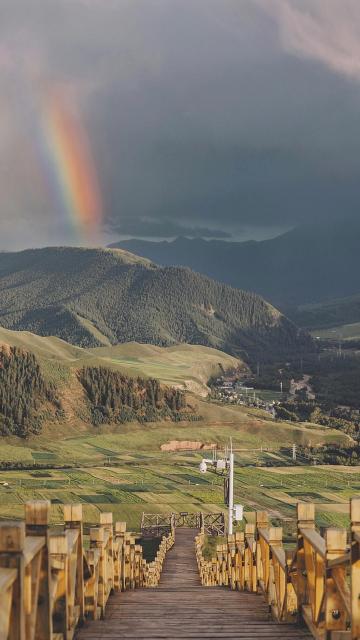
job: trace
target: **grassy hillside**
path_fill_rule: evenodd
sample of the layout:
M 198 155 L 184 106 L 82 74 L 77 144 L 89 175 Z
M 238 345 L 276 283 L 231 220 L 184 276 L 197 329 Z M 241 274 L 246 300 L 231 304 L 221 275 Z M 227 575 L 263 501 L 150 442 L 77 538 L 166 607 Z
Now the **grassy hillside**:
M 164 425 L 157 421 L 145 428 L 136 426 L 121 426 L 121 434 L 115 425 L 102 428 L 100 432 L 82 419 L 81 413 L 85 395 L 77 374 L 82 370 L 105 368 L 121 376 L 158 378 L 163 384 L 171 383 L 185 390 L 200 390 L 206 394 L 206 379 L 223 369 L 245 366 L 231 356 L 209 348 L 186 345 L 164 348 L 134 343 L 93 349 L 84 349 L 70 345 L 57 338 L 40 337 L 26 332 L 15 332 L 0 328 L 0 343 L 9 351 L 8 345 L 15 345 L 16 349 L 37 360 L 38 373 L 60 401 L 67 416 L 67 420 L 48 421 L 46 433 L 29 440 L 30 446 L 16 448 L 16 457 L 31 459 L 31 448 L 41 448 L 61 459 L 76 462 L 84 462 L 96 457 L 94 448 L 68 446 L 69 438 L 76 438 L 81 433 L 103 439 L 109 438 L 113 444 L 100 445 L 100 461 L 103 454 L 117 455 L 125 451 L 131 452 L 133 446 L 142 451 L 160 450 L 161 445 L 170 440 L 198 440 L 204 443 L 222 444 L 234 430 L 234 445 L 248 447 L 259 446 L 271 443 L 277 448 L 297 442 L 304 445 L 317 445 L 322 442 L 348 442 L 349 438 L 338 431 L 309 424 L 291 424 L 273 421 L 265 412 L 242 407 L 218 405 L 204 401 L 198 394 L 192 396 L 191 402 L 203 418 L 201 422 L 189 425 Z M 5 437 L 2 441 L 1 460 L 12 459 L 11 448 L 7 450 Z M 95 374 L 95 393 L 99 393 L 98 380 Z
M 179 388 L 163 386 L 157 378 L 134 377 L 108 367 L 100 366 L 87 366 L 69 371 L 68 379 L 58 386 L 44 374 L 40 363 L 34 354 L 15 346 L 2 345 L 0 349 L 0 436 L 15 436 L 25 438 L 41 432 L 44 425 L 67 423 L 76 416 L 80 422 L 93 425 L 112 424 L 121 425 L 125 423 L 138 421 L 144 423 L 159 421 L 183 421 L 200 419 L 195 408 L 188 404 L 184 390 Z
M 185 390 L 192 391 L 199 395 L 207 395 L 207 382 L 211 376 L 220 374 L 222 368 L 226 370 L 239 366 L 246 370 L 246 365 L 230 355 L 214 349 L 202 346 L 183 344 L 167 347 L 159 347 L 155 345 L 141 344 L 134 342 L 105 347 L 86 349 L 74 346 L 56 337 L 44 337 L 23 331 L 12 331 L 0 327 L 0 344 L 12 345 L 33 352 L 41 364 L 44 374 L 57 384 L 66 383 L 72 370 L 80 369 L 85 366 L 100 366 L 112 368 L 133 377 L 142 376 L 156 378 L 166 385 L 179 386 Z
M 30 438 L 26 444 L 12 438 L 4 438 L 0 451 L 0 461 L 12 460 L 30 463 L 36 461 L 45 463 L 82 465 L 96 462 L 101 464 L 108 459 L 132 459 L 156 452 L 161 452 L 161 446 L 172 441 L 186 441 L 199 442 L 205 445 L 215 444 L 220 447 L 226 444 L 231 435 L 235 449 L 244 451 L 244 460 L 252 461 L 259 453 L 262 446 L 264 450 L 268 447 L 278 452 L 284 447 L 291 448 L 292 444 L 315 446 L 334 443 L 346 445 L 352 442 L 351 437 L 335 429 L 309 423 L 293 423 L 282 421 L 275 421 L 265 412 L 241 406 L 212 404 L 200 399 L 194 400 L 203 419 L 199 422 L 179 424 L 156 422 L 144 426 L 136 423 L 122 425 L 120 432 L 114 424 L 100 428 L 80 428 L 76 423 L 51 426 L 39 436 Z M 258 450 L 248 458 L 247 451 Z
M 231 356 L 206 347 L 185 345 L 177 347 L 164 348 L 134 343 L 96 349 L 84 349 L 70 345 L 57 338 L 40 337 L 27 332 L 14 332 L 0 328 L 0 434 L 27 437 L 32 433 L 39 433 L 44 425 L 64 424 L 70 427 L 86 428 L 90 424 L 122 424 L 129 421 L 195 420 L 199 417 L 192 405 L 188 404 L 184 392 L 189 391 L 206 396 L 208 379 L 226 369 L 245 366 Z
M 263 360 L 275 357 L 280 358 L 312 348 L 311 338 L 301 332 L 274 308 L 257 295 L 231 288 L 184 268 L 171 267 L 160 268 L 146 260 L 120 250 L 64 248 L 43 249 L 0 254 L 0 324 L 8 329 L 28 330 L 41 335 L 55 335 L 79 346 L 92 347 L 134 341 L 166 346 L 178 343 L 188 343 L 214 347 L 250 359 L 259 357 Z

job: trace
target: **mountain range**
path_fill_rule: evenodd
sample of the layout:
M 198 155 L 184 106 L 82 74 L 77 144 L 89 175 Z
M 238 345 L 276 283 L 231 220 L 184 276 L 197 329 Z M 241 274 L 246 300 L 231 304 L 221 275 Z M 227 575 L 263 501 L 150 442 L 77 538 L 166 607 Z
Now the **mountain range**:
M 181 343 L 188 343 L 214 347 L 250 361 L 255 358 L 267 359 L 288 357 L 313 348 L 312 339 L 260 296 L 217 282 L 183 267 L 159 267 L 148 260 L 119 249 L 95 249 L 55 247 L 0 254 L 0 325 L 9 329 L 32 331 L 37 334 L 58 336 L 75 345 L 90 347 L 135 341 L 163 346 Z
M 270 240 L 241 242 L 232 242 L 220 240 L 191 239 L 180 237 L 172 241 L 154 242 L 134 239 L 113 244 L 163 265 L 182 265 L 232 286 L 258 293 L 289 315 L 300 305 L 325 302 L 340 298 L 351 296 L 360 292 L 358 277 L 360 266 L 359 242 L 360 238 L 360 221 L 344 221 L 335 223 L 306 225 L 299 227 Z

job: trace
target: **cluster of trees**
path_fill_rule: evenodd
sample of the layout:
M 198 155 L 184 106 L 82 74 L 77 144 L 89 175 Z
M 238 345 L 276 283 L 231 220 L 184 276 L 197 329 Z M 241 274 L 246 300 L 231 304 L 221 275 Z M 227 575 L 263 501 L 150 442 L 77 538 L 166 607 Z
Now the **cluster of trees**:
M 320 400 L 325 401 L 334 405 L 346 405 L 355 408 L 360 408 L 360 358 L 355 355 L 347 355 L 343 357 L 324 357 L 317 365 L 310 382 L 317 396 Z
M 279 390 L 282 381 L 284 391 L 288 391 L 291 379 L 300 380 L 306 373 L 309 377 L 309 383 L 316 395 L 317 400 L 321 405 L 325 404 L 333 407 L 341 405 L 360 409 L 360 356 L 344 351 L 341 355 L 335 350 L 329 350 L 325 352 L 316 351 L 312 353 L 308 352 L 299 357 L 281 361 L 265 362 L 260 358 L 257 363 L 253 363 L 254 378 L 251 385 L 257 388 L 262 388 L 274 390 Z
M 327 406 L 320 407 L 316 406 L 311 414 L 310 419 L 314 423 L 340 430 L 355 438 L 358 437 L 360 428 L 360 422 L 358 413 L 350 409 L 343 407 L 325 407 Z
M 104 367 L 88 367 L 82 369 L 78 374 L 88 399 L 92 422 L 97 425 L 112 422 L 121 423 L 136 420 L 147 422 L 166 419 L 174 421 L 200 419 L 196 412 L 187 404 L 184 392 L 173 387 L 163 387 L 157 379 L 132 378 Z M 32 434 L 39 434 L 45 420 L 63 419 L 64 414 L 61 403 L 57 396 L 56 387 L 44 377 L 38 362 L 34 354 L 15 347 L 0 346 L 0 436 L 13 435 L 24 438 Z
M 253 383 L 254 387 L 278 390 L 282 381 L 284 391 L 288 391 L 291 379 L 300 380 L 306 373 L 309 377 L 309 383 L 315 394 L 315 400 L 308 400 L 304 390 L 299 390 L 294 397 L 275 406 L 276 417 L 283 420 L 298 421 L 307 421 L 341 430 L 355 438 L 360 438 L 360 358 L 356 355 L 347 353 L 341 357 L 336 351 L 325 352 L 310 354 L 283 364 L 259 364 Z
M 52 462 L 50 463 L 37 463 L 35 462 L 31 463 L 27 461 L 4 460 L 0 460 L 0 470 L 39 470 L 39 474 L 42 471 L 58 469 L 70 469 L 79 466 L 75 463 L 67 463 L 57 464 Z M 49 473 L 45 475 L 49 478 Z
M 267 389 L 274 391 L 280 391 L 280 386 L 282 382 L 283 392 L 288 392 L 290 388 L 290 383 L 292 378 L 297 379 L 299 377 L 293 366 L 289 363 L 282 362 L 264 363 L 260 361 L 256 363 L 256 367 L 253 367 L 254 371 L 254 377 L 248 381 L 254 388 Z
M 0 351 L 0 435 L 15 435 L 23 438 L 33 433 L 39 433 L 44 418 L 45 404 L 50 402 L 56 410 L 61 411 L 61 405 L 56 396 L 55 388 L 43 378 L 38 362 L 33 354 L 14 347 L 1 346 Z
M 312 447 L 298 447 L 298 453 L 312 461 L 320 464 L 343 465 L 358 466 L 360 463 L 360 445 L 346 447 L 337 445 L 327 445 L 320 448 Z
M 359 412 L 348 407 L 344 407 L 334 406 L 328 403 L 320 403 L 314 400 L 295 399 L 282 402 L 275 406 L 276 417 L 279 419 L 299 422 L 310 422 L 324 426 L 340 430 L 353 437 L 358 437 L 360 432 L 360 417 Z
M 78 372 L 79 379 L 86 392 L 90 407 L 92 421 L 94 425 L 115 422 L 122 423 L 134 420 L 138 420 L 142 422 L 150 422 L 163 419 L 170 419 L 174 421 L 200 419 L 187 405 L 184 392 L 173 387 L 163 387 L 157 379 L 132 378 L 120 373 L 104 367 L 85 367 Z

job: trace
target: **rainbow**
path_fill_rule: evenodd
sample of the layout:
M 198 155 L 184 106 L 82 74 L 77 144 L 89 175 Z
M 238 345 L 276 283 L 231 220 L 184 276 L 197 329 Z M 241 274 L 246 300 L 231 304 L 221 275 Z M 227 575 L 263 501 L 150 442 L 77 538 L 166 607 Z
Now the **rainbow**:
M 75 234 L 77 240 L 96 241 L 103 215 L 102 199 L 95 165 L 88 136 L 80 118 L 73 106 L 58 93 L 53 93 L 47 96 L 44 104 L 42 121 L 43 141 L 48 169 L 47 173 L 51 175 L 52 193 L 60 205 L 60 210 L 65 213 L 67 223 Z

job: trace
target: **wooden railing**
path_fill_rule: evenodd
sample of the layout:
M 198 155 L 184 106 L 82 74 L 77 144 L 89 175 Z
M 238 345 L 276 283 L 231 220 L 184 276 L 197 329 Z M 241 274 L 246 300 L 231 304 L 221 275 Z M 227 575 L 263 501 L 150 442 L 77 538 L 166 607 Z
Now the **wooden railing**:
M 198 535 L 195 542 L 197 560 L 202 584 L 206 586 L 228 586 L 233 589 L 244 590 L 263 594 L 276 621 L 294 622 L 305 621 L 313 636 L 320 640 L 360 639 L 360 498 L 353 498 L 350 503 L 351 530 L 329 526 L 323 536 L 315 529 L 315 506 L 309 503 L 298 503 L 297 508 L 297 542 L 292 548 L 284 548 L 282 527 L 270 527 L 267 512 L 257 512 L 245 525 L 245 531 L 228 536 L 224 544 L 217 545 L 215 556 L 208 560 L 204 558 L 203 550 L 205 539 L 203 532 Z
M 157 552 L 156 557 L 154 561 L 146 564 L 144 568 L 144 586 L 149 587 L 153 587 L 158 586 L 160 579 L 164 561 L 167 553 L 172 547 L 175 541 L 175 530 L 173 529 L 167 536 L 163 536 Z
M 204 531 L 210 535 L 225 535 L 225 514 L 222 512 L 212 512 L 208 513 L 198 512 L 172 512 L 167 514 L 151 513 L 147 513 L 143 512 L 141 522 L 141 532 L 144 537 L 159 537 L 170 532 L 175 528 L 188 528 L 199 529 L 204 528 Z
M 165 514 L 153 513 L 147 513 L 143 512 L 141 520 L 141 533 L 143 537 L 161 537 L 167 535 L 175 530 L 174 513 Z
M 71 640 L 77 627 L 86 620 L 94 620 L 105 616 L 106 604 L 113 591 L 158 586 L 166 551 L 174 544 L 174 528 L 162 539 L 155 560 L 149 563 L 144 560 L 142 547 L 136 543 L 134 535 L 126 532 L 126 523 L 119 522 L 113 523 L 112 513 L 100 513 L 100 525 L 90 528 L 88 543 L 85 549 L 84 540 L 81 504 L 64 506 L 64 524 L 51 531 L 49 526 L 50 506 L 49 501 L 36 501 L 25 504 L 25 522 L 0 522 L 0 640 Z

